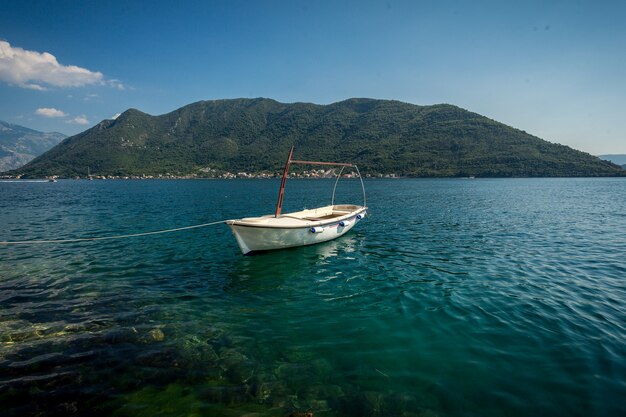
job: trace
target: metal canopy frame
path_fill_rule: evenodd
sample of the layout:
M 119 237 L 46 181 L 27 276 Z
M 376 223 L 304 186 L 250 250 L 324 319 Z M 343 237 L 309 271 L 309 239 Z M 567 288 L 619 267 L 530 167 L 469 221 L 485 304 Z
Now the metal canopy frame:
M 284 169 L 279 192 L 276 208 L 275 215 L 276 218 L 280 216 L 281 212 L 284 195 L 285 187 L 290 165 L 293 164 L 321 165 L 330 166 L 340 166 L 342 167 L 335 181 L 331 201 L 331 205 L 334 205 L 334 201 L 337 184 L 345 168 L 348 167 L 355 168 L 359 178 L 363 194 L 363 207 L 366 207 L 366 195 L 363 180 L 357 165 L 349 163 L 329 162 L 294 160 L 291 159 L 293 155 L 294 146 L 292 146 L 289 153 Z

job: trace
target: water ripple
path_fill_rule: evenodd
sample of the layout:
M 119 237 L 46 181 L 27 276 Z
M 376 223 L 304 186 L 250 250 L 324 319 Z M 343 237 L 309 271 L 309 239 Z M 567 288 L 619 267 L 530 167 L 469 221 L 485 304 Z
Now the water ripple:
M 49 246 L 0 248 L 0 401 L 5 415 L 280 415 L 310 411 L 319 416 L 585 415 L 626 416 L 626 286 L 622 280 L 626 269 L 626 198 L 626 182 L 620 179 L 503 180 L 417 180 L 367 181 L 372 216 L 343 238 L 323 244 L 243 258 L 225 226 L 153 238 Z M 0 183 L 1 240 L 79 236 L 144 231 L 256 214 L 275 200 L 275 181 L 137 181 L 115 182 L 58 181 L 53 190 L 43 184 Z M 292 182 L 285 202 L 287 210 L 314 206 L 332 182 Z M 360 197 L 358 183 L 346 182 L 342 191 L 348 200 Z

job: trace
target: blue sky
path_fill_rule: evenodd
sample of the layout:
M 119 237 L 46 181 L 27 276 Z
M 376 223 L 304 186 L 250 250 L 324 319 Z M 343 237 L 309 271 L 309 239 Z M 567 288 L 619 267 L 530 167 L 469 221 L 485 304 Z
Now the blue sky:
M 284 102 L 309 102 L 325 104 L 353 97 L 394 99 L 421 105 L 444 103 L 457 105 L 549 140 L 594 154 L 626 152 L 626 2 L 616 1 L 313 1 L 188 1 L 184 2 L 78 1 L 3 1 L 0 16 L 0 119 L 40 130 L 74 134 L 132 107 L 157 116 L 198 100 L 244 97 L 268 97 Z

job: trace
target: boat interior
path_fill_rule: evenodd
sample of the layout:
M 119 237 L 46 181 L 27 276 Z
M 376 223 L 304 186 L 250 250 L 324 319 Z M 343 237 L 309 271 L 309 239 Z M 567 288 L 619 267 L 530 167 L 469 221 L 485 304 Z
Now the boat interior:
M 322 221 L 342 217 L 360 208 L 360 206 L 352 205 L 335 205 L 309 210 L 304 210 L 300 212 L 290 213 L 280 216 L 281 217 L 287 217 L 310 221 Z
M 302 223 L 317 222 L 326 221 L 347 216 L 363 208 L 357 205 L 330 205 L 313 209 L 308 209 L 297 212 L 287 213 L 281 215 L 277 218 L 272 215 L 268 215 L 257 217 L 250 217 L 237 220 L 239 224 L 255 224 L 276 225 L 293 226 L 302 225 Z

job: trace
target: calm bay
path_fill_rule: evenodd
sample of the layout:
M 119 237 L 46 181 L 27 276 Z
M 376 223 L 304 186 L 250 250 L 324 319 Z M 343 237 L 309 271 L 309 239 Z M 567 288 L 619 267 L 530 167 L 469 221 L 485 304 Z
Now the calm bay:
M 555 179 L 426 179 L 366 180 L 370 216 L 342 238 L 323 244 L 243 257 L 226 225 L 122 240 L 60 244 L 0 246 L 0 414 L 10 416 L 37 415 L 82 415 L 153 416 L 157 415 L 276 416 L 308 412 L 318 416 L 626 416 L 626 180 L 618 178 L 559 178 Z M 61 180 L 56 183 L 0 182 L 0 240 L 62 239 L 135 233 L 272 213 L 278 188 L 277 180 L 173 180 L 95 181 Z M 334 182 L 327 180 L 290 180 L 283 211 L 295 211 L 328 203 Z M 361 203 L 360 184 L 354 180 L 341 180 L 337 203 Z

